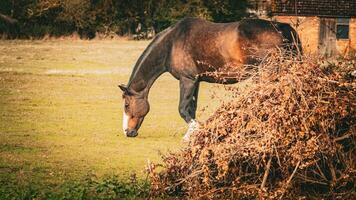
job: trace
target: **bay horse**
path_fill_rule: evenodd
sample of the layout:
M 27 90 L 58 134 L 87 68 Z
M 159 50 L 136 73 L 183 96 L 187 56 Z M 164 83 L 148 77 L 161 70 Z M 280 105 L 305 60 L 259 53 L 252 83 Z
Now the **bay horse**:
M 197 125 L 195 121 L 199 87 L 199 82 L 204 81 L 211 83 L 233 84 L 241 80 L 237 78 L 242 66 L 259 64 L 259 58 L 266 56 L 270 50 L 277 49 L 284 49 L 288 48 L 293 52 L 301 51 L 301 47 L 294 42 L 299 39 L 296 31 L 288 24 L 268 21 L 260 19 L 245 19 L 238 22 L 228 23 L 215 23 L 196 18 L 185 18 L 158 34 L 156 36 L 144 51 L 137 61 L 134 67 L 130 78 L 127 85 L 118 85 L 123 92 L 124 105 L 123 118 L 123 129 L 126 136 L 131 137 L 136 137 L 139 129 L 146 115 L 149 111 L 148 93 L 155 80 L 164 73 L 168 72 L 179 81 L 180 87 L 179 114 L 189 124 L 189 128 L 185 138 L 186 140 Z M 212 74 L 217 71 L 225 71 L 217 76 Z

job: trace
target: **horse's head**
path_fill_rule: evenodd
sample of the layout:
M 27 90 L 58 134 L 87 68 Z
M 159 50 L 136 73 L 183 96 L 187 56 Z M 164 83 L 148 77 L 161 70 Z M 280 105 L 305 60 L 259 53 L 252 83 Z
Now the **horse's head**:
M 123 85 L 119 85 L 119 87 L 123 92 L 124 107 L 123 114 L 123 128 L 124 134 L 128 137 L 136 137 L 138 134 L 138 130 L 140 127 L 145 117 L 149 111 L 149 105 L 148 101 L 146 97 L 130 89 Z

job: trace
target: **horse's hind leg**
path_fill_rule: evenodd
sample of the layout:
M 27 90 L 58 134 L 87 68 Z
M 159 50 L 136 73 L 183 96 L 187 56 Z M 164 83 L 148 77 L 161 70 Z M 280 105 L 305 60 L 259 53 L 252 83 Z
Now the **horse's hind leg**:
M 198 124 L 195 121 L 195 117 L 197 106 L 197 99 L 198 95 L 199 83 L 197 80 L 193 80 L 188 78 L 182 77 L 180 80 L 180 97 L 179 108 L 179 112 L 181 116 L 189 125 L 188 131 L 184 137 L 184 140 L 188 140 L 192 132 L 196 129 Z

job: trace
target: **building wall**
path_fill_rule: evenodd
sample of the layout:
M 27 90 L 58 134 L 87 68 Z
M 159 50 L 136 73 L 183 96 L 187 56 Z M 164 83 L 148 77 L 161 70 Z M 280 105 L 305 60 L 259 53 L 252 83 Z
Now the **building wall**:
M 353 53 L 356 58 L 356 18 L 352 18 L 350 21 L 350 35 L 349 33 L 350 37 L 350 51 L 353 52 Z
M 274 16 L 273 19 L 280 22 L 288 23 L 294 27 L 298 33 L 299 37 L 300 37 L 304 53 L 311 54 L 316 54 L 318 53 L 320 21 L 320 17 L 311 16 L 307 17 L 289 16 Z M 351 18 L 350 22 L 349 35 L 349 40 L 337 40 L 336 44 L 338 52 L 342 55 L 352 54 L 356 56 L 355 51 L 356 53 L 356 18 Z

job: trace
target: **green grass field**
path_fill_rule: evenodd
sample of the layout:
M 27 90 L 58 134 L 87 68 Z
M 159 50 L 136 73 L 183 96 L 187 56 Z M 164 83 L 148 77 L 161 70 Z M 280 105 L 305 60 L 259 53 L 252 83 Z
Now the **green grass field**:
M 150 41 L 57 41 L 0 41 L 0 176 L 1 192 L 15 191 L 19 188 L 25 188 L 30 185 L 38 190 L 51 190 L 70 181 L 80 180 L 88 174 L 94 174 L 99 177 L 114 175 L 126 180 L 132 173 L 136 173 L 140 181 L 145 179 L 144 169 L 147 161 L 160 162 L 159 152 L 175 151 L 184 145 L 181 140 L 187 126 L 178 114 L 178 98 L 179 94 L 178 81 L 168 74 L 161 76 L 152 88 L 149 97 L 151 109 L 140 130 L 138 138 L 126 138 L 122 131 L 122 105 L 121 92 L 116 85 L 120 83 L 127 83 L 133 66 L 138 57 Z M 200 91 L 199 100 L 199 110 L 208 106 L 211 111 L 217 105 L 219 100 L 211 100 L 211 94 L 220 89 L 212 84 L 203 84 Z M 198 113 L 198 118 L 202 120 L 209 115 L 209 111 Z

